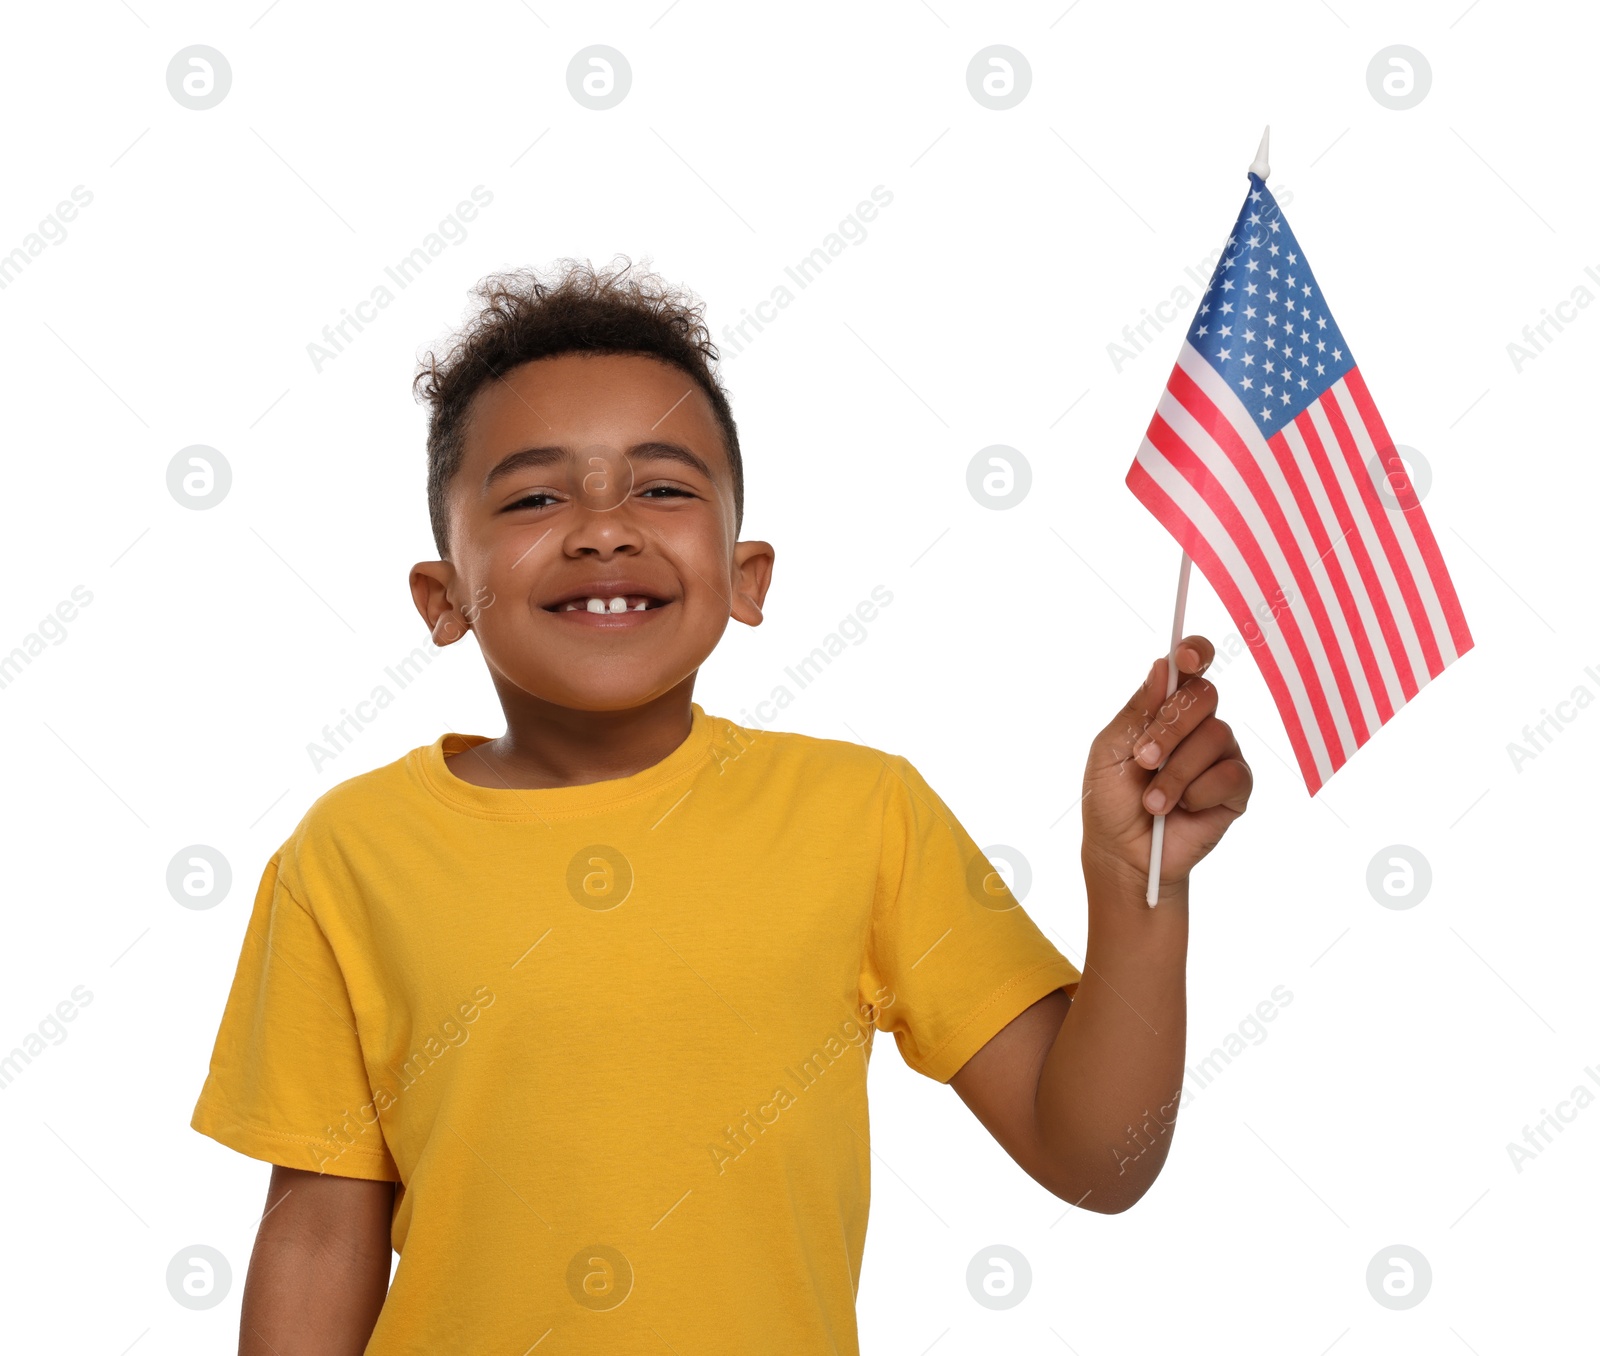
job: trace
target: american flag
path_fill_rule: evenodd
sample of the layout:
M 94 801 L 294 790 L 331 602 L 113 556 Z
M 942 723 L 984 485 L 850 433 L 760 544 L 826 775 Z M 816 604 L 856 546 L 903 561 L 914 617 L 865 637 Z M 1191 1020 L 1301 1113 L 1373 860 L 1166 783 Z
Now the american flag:
M 1474 644 L 1434 535 L 1360 371 L 1289 226 L 1263 179 L 1252 170 L 1247 198 L 1201 302 L 1125 483 L 1173 535 L 1216 590 L 1251 651 L 1279 710 L 1308 790 L 1313 795 L 1388 719 Z

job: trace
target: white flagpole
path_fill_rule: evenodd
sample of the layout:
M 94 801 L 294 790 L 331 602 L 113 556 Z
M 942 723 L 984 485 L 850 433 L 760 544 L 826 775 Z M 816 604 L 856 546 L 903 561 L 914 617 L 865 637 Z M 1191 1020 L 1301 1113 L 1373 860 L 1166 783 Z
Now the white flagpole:
M 1167 660 L 1166 696 L 1170 698 L 1175 692 L 1178 681 L 1176 650 L 1182 637 L 1182 630 L 1191 566 L 1190 558 L 1185 551 L 1182 557 Z M 1164 835 L 1165 814 L 1156 814 L 1153 819 L 1146 899 L 1147 906 L 1154 907 L 1157 902 Z M 1270 126 L 1265 129 L 1255 158 L 1249 170 L 1265 182 L 1270 172 L 1268 157 Z M 1156 770 L 1163 768 L 1167 760 L 1164 756 Z
M 1185 551 L 1182 556 L 1167 662 L 1166 696 L 1170 698 L 1176 690 L 1178 673 L 1175 655 L 1182 636 L 1182 630 L 1191 566 L 1190 558 Z M 1165 814 L 1156 814 L 1153 819 L 1150 857 L 1146 899 L 1147 906 L 1154 907 L 1157 902 L 1164 833 Z M 1167 760 L 1165 755 L 1157 766 L 1157 771 L 1164 767 Z

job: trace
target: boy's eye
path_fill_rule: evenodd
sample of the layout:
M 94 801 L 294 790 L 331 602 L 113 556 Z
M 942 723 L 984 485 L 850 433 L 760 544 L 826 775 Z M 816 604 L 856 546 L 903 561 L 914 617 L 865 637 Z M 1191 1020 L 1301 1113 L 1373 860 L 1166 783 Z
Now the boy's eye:
M 544 503 L 536 503 L 535 501 L 555 502 L 553 496 L 544 492 L 533 492 L 506 506 L 506 511 L 524 506 L 539 507 L 545 507 Z
M 662 485 L 651 487 L 641 493 L 645 495 L 661 494 L 670 496 L 685 497 L 695 497 L 691 492 L 675 486 Z

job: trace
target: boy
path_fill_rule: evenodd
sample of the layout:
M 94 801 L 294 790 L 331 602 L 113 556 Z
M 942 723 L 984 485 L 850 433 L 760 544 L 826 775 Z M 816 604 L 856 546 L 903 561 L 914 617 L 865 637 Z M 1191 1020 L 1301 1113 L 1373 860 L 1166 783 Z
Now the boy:
M 953 1088 L 1019 1165 L 1055 1196 L 1103 1213 L 1124 1211 L 1147 1190 L 1165 1158 L 1183 1074 L 1188 873 L 1246 806 L 1252 776 L 1204 678 L 1214 647 L 1191 635 L 1175 655 L 1184 681 L 1166 701 L 1164 657 L 1091 747 L 1082 798 L 1089 929 L 1083 974 L 1045 938 L 937 795 L 905 758 L 850 743 L 734 726 L 691 701 L 696 673 L 732 619 L 759 625 L 775 557 L 769 543 L 739 540 L 744 485 L 737 434 L 697 305 L 650 277 L 574 265 L 554 281 L 521 274 L 482 283 L 482 307 L 442 360 L 431 356 L 417 380 L 430 406 L 428 504 L 439 558 L 413 567 L 411 594 L 438 645 L 474 632 L 507 718 L 501 738 L 451 733 L 323 794 L 266 867 L 192 1127 L 275 1167 L 244 1294 L 240 1352 L 258 1356 L 430 1353 L 858 1353 L 854 1308 L 870 1193 L 865 1069 L 874 1031 L 890 1030 L 910 1067 Z M 1143 903 L 1152 811 L 1168 809 L 1159 906 Z

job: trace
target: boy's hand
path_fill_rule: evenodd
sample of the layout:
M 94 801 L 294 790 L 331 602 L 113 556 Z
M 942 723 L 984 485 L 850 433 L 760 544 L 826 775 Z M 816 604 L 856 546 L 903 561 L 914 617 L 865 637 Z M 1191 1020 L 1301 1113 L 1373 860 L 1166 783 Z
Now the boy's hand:
M 1246 809 L 1254 778 L 1229 725 L 1214 716 L 1219 697 L 1213 684 L 1200 676 L 1214 659 L 1214 646 L 1204 636 L 1192 635 L 1181 641 L 1176 651 L 1180 681 L 1171 698 L 1166 696 L 1167 658 L 1156 659 L 1136 694 L 1092 742 L 1085 773 L 1083 805 L 1085 870 L 1129 882 L 1142 894 L 1148 879 L 1153 814 L 1166 813 L 1159 881 L 1164 892 L 1185 882 L 1192 868 L 1218 843 L 1230 824 Z

